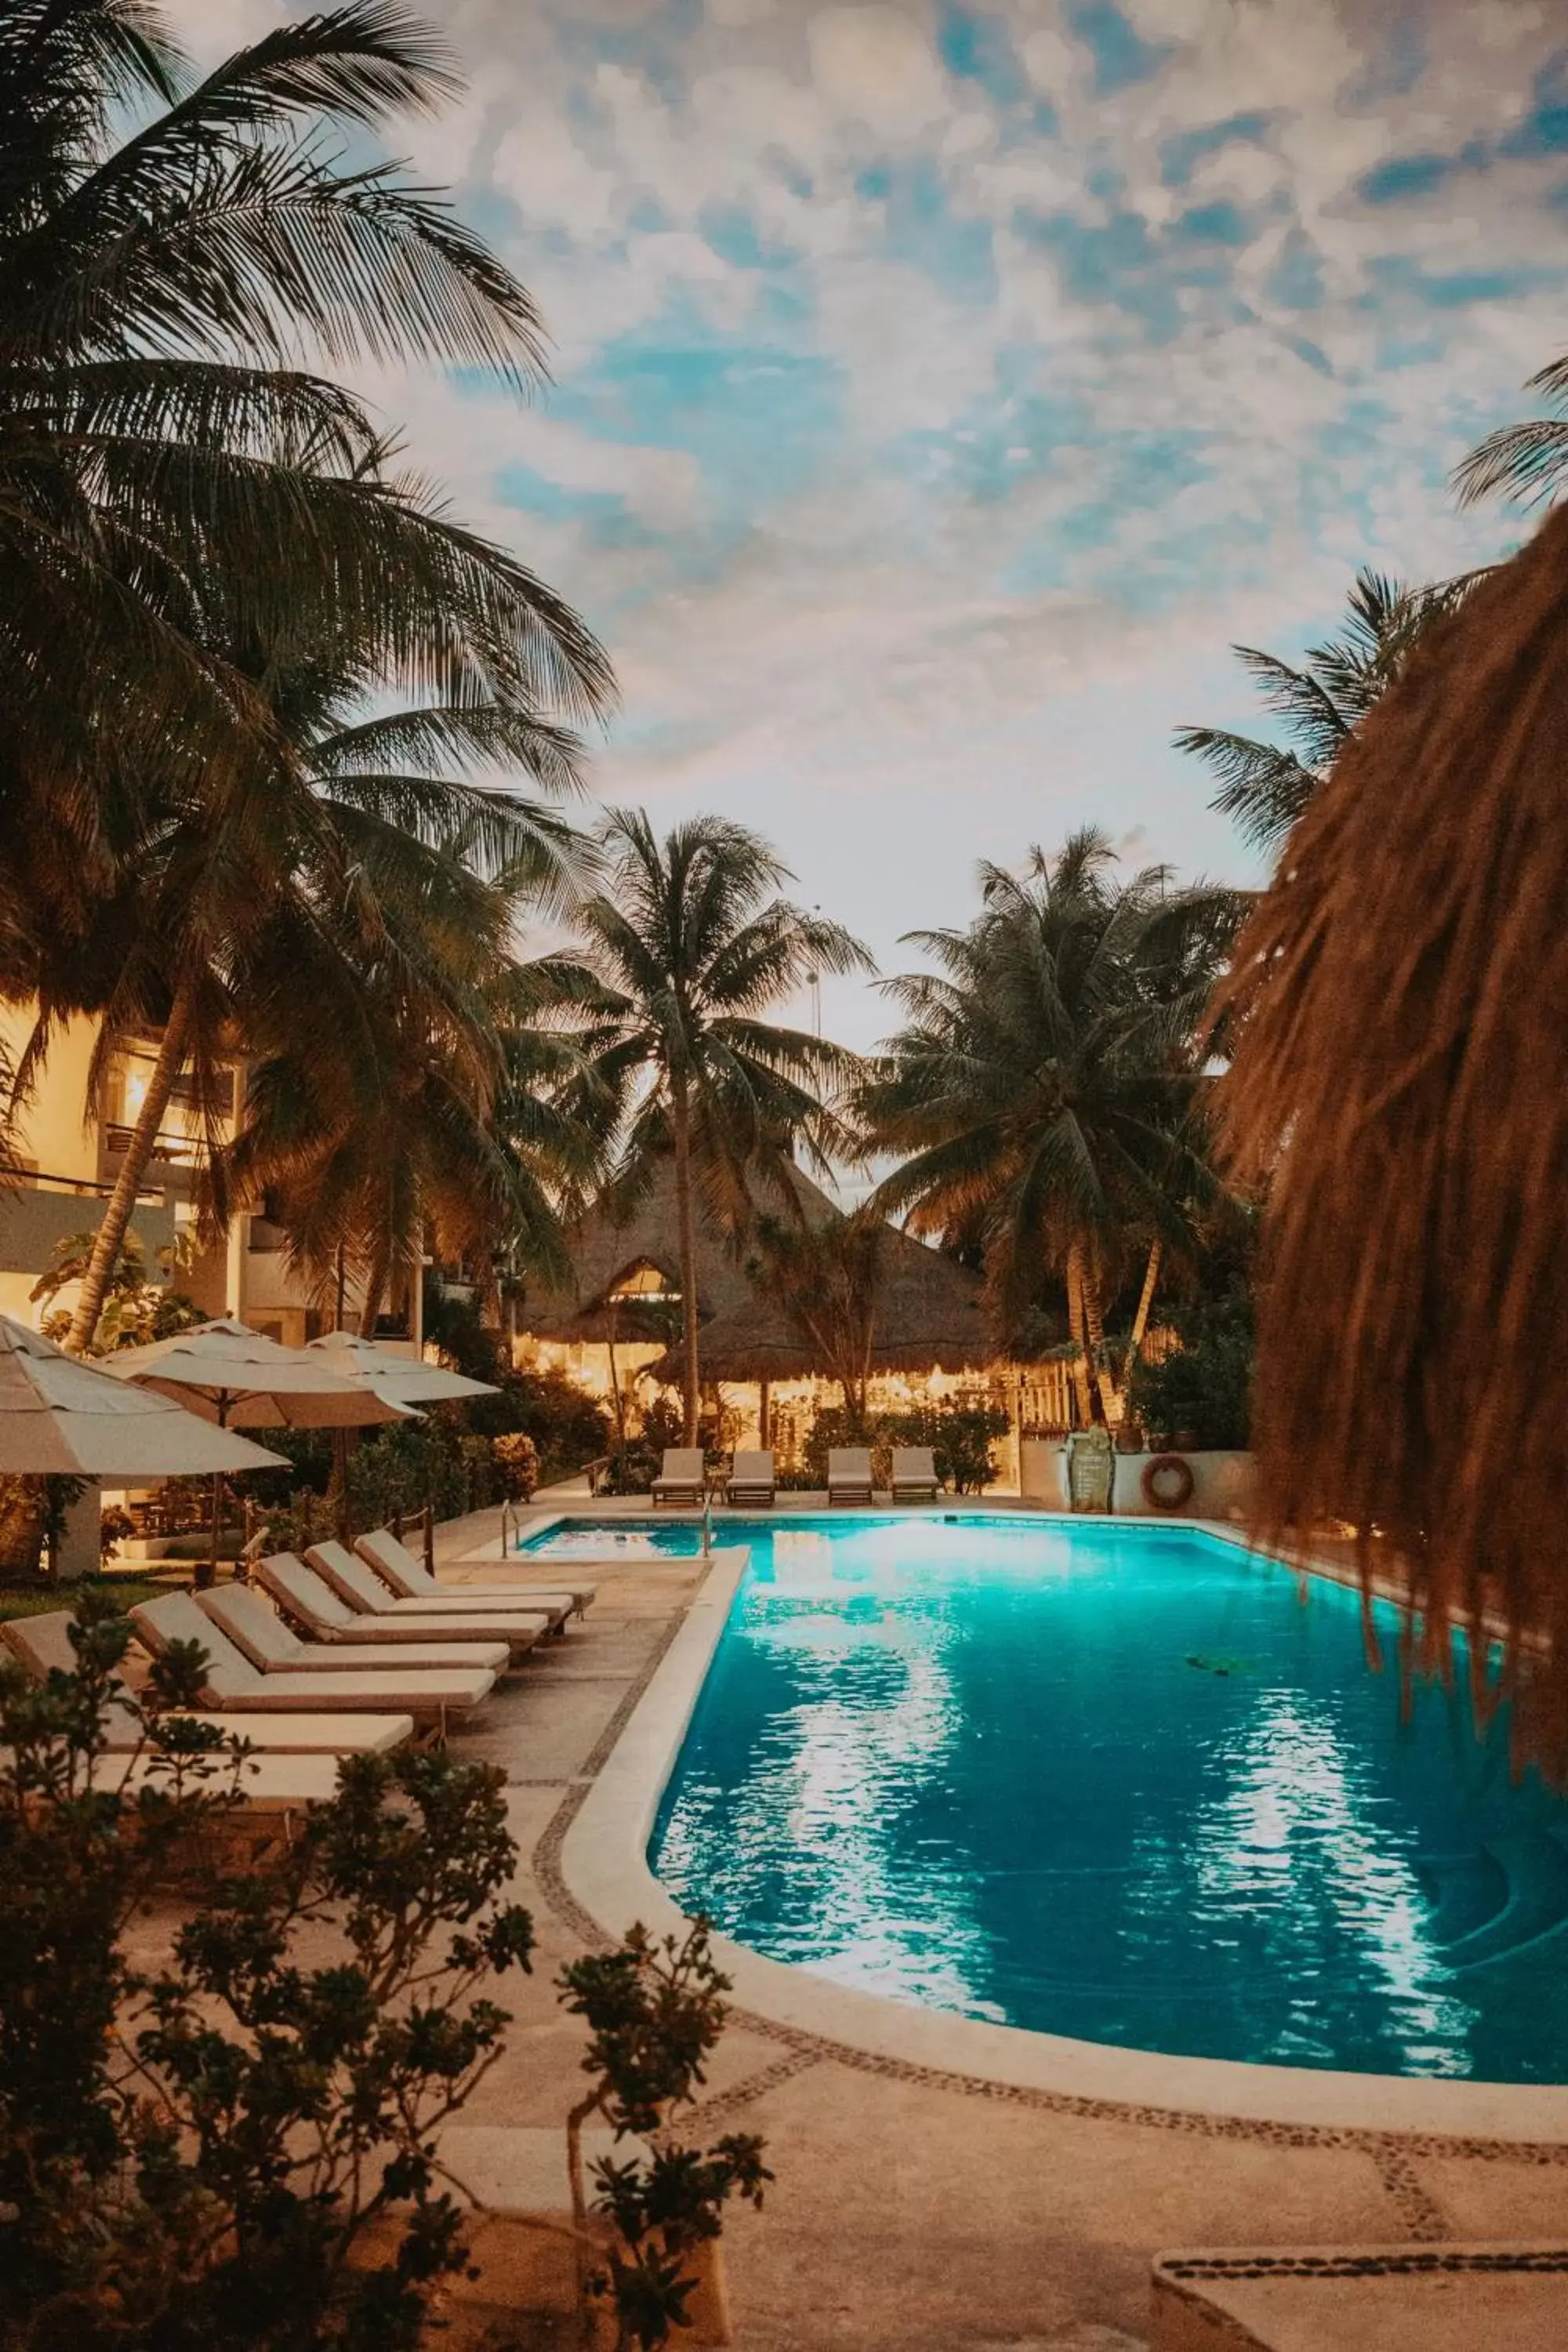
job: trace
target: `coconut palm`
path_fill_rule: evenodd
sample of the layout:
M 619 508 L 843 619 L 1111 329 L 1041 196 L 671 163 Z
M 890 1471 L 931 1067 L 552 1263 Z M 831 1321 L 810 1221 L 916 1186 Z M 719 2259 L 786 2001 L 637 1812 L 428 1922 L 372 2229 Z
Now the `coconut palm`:
M 1205 727 L 1184 726 L 1173 737 L 1175 747 L 1204 761 L 1221 784 L 1211 807 L 1234 818 L 1250 844 L 1273 855 L 1321 785 L 1345 742 L 1402 669 L 1425 631 L 1463 600 L 1478 574 L 1426 586 L 1408 586 L 1365 569 L 1356 575 L 1341 634 L 1309 650 L 1300 667 L 1256 648 L 1239 646 L 1233 649 L 1258 688 L 1268 710 L 1283 724 L 1286 740 L 1279 742 Z
M 1568 483 L 1568 357 L 1552 362 L 1528 381 L 1526 390 L 1544 394 L 1548 413 L 1498 430 L 1470 453 L 1455 470 L 1453 483 L 1463 504 L 1474 504 L 1485 497 L 1500 494 L 1528 509 L 1554 504 Z
M 1177 891 L 1162 866 L 1117 881 L 1108 838 L 1092 827 L 1073 835 L 1055 858 L 1037 849 L 1023 877 L 982 866 L 983 910 L 968 929 L 910 934 L 938 968 L 883 983 L 907 1016 L 859 1103 L 867 1128 L 879 1148 L 909 1155 L 872 1198 L 921 1234 L 982 1240 L 988 1280 L 1005 1328 L 1026 1315 L 1048 1274 L 1064 1278 L 1084 1417 L 1117 1418 L 1121 1400 L 1105 1356 L 1105 1299 L 1134 1246 L 1158 1274 L 1161 1253 L 1193 1254 L 1192 1209 L 1216 1193 L 1205 1147 L 1201 1016 L 1240 908 L 1237 894 L 1202 887 Z M 1146 1278 L 1140 1316 L 1147 1318 L 1153 1279 Z
M 521 383 L 539 366 L 538 324 L 526 292 L 437 202 L 384 168 L 346 167 L 323 126 L 375 127 L 393 108 L 428 105 L 455 86 L 440 44 L 395 7 L 362 0 L 269 33 L 195 85 L 144 0 L 13 0 L 0 10 L 0 991 L 40 1001 L 39 1046 L 62 1013 L 101 1013 L 105 1055 L 128 1030 L 160 1028 L 163 1045 L 72 1324 L 76 1345 L 89 1333 L 172 1085 L 187 1059 L 205 1080 L 244 1024 L 242 978 L 269 924 L 330 952 L 310 914 L 345 860 L 349 806 L 389 834 L 438 824 L 451 854 L 492 853 L 500 819 L 470 813 L 460 842 L 427 770 L 432 747 L 526 767 L 550 790 L 572 780 L 574 721 L 604 704 L 610 684 L 605 656 L 575 616 L 519 563 L 451 522 L 420 484 L 405 478 L 356 401 L 301 368 L 300 355 L 437 358 Z M 277 685 L 280 667 L 293 688 L 316 659 L 336 700 L 303 738 Z M 425 707 L 393 722 L 370 716 L 374 699 L 411 691 Z
M 685 1443 L 695 1442 L 700 1385 L 696 1222 L 699 1200 L 715 1223 L 737 1232 L 748 1222 L 758 1192 L 793 1201 L 787 1175 L 796 1147 L 820 1170 L 852 1143 L 832 1101 L 859 1074 L 857 1057 L 828 1040 L 763 1019 L 767 1010 L 800 989 L 811 971 L 871 970 L 869 954 L 841 927 L 776 895 L 790 875 L 766 842 L 728 820 L 699 816 L 658 839 L 643 812 L 616 811 L 605 824 L 605 883 L 576 910 L 582 953 L 534 966 L 535 982 L 581 1042 L 584 1069 L 577 1097 L 586 1108 L 595 1097 L 616 1143 L 610 1202 L 628 1206 L 647 1192 L 660 1163 L 672 1160 L 680 1251 Z

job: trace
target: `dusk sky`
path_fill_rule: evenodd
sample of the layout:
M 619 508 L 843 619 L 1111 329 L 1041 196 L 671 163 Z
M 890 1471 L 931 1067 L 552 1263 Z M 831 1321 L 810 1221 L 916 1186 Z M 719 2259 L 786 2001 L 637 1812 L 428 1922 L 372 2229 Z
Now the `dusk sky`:
M 1504 509 L 1459 515 L 1446 477 L 1478 437 L 1532 407 L 1522 380 L 1568 347 L 1568 11 L 1523 0 L 1000 0 L 984 10 L 924 0 L 435 0 L 430 7 L 470 77 L 468 99 L 393 142 L 491 238 L 536 294 L 552 336 L 554 385 L 534 407 L 426 378 L 387 380 L 377 396 L 458 505 L 574 599 L 611 647 L 625 708 L 594 768 L 604 798 L 647 803 L 658 822 L 719 810 L 767 831 L 797 873 L 799 896 L 849 922 L 896 971 L 900 931 L 966 917 L 977 856 L 1009 861 L 1096 820 L 1137 860 L 1251 879 L 1250 860 L 1169 736 L 1181 721 L 1248 722 L 1255 713 L 1226 648 L 1238 638 L 1291 653 L 1333 623 L 1358 563 L 1431 578 L 1500 552 L 1528 526 Z M 253 0 L 184 0 L 185 33 L 205 57 L 297 10 Z M 847 983 L 826 991 L 826 1024 L 863 1045 L 889 1025 L 883 1003 Z

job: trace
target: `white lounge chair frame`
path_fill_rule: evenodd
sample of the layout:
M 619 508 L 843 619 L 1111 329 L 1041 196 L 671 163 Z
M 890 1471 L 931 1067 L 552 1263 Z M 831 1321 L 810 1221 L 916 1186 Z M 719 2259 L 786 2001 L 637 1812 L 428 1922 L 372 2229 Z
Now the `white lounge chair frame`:
M 650 1488 L 655 1508 L 665 1503 L 695 1507 L 702 1504 L 707 1487 L 703 1450 L 699 1448 L 665 1448 L 661 1475 L 653 1481 Z
M 928 1446 L 892 1449 L 890 1485 L 892 1497 L 895 1502 L 916 1497 L 933 1501 L 942 1486 L 935 1468 L 933 1450 Z
M 776 1498 L 776 1481 L 773 1452 L 766 1449 L 734 1453 L 725 1489 L 728 1501 L 736 1507 L 742 1505 L 773 1507 Z

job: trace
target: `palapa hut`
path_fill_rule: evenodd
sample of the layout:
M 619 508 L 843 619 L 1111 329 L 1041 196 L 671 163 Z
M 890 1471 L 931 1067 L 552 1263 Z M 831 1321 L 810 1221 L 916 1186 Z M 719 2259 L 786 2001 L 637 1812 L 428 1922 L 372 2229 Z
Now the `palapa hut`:
M 532 1360 L 559 1366 L 600 1395 L 638 1381 L 676 1387 L 681 1379 L 679 1253 L 672 1178 L 666 1176 L 624 1225 L 595 1212 L 568 1238 L 578 1283 L 574 1293 L 529 1293 L 519 1313 L 520 1346 Z M 977 1276 L 894 1228 L 886 1230 L 880 1255 L 871 1360 L 876 1403 L 891 1406 L 984 1392 L 1034 1425 L 1063 1425 L 1071 1412 L 1065 1369 L 1056 1363 L 1031 1367 L 1023 1396 L 1017 1373 L 1000 1358 Z M 789 1452 L 803 1437 L 819 1406 L 837 1401 L 838 1388 L 818 1353 L 748 1272 L 749 1252 L 699 1223 L 700 1371 L 705 1385 L 745 1391 L 724 1399 L 759 1439 Z M 841 1213 L 808 1178 L 796 1172 L 800 1213 L 815 1227 L 840 1218 Z
M 1229 992 L 1241 1024 L 1226 1095 L 1231 1146 L 1242 1168 L 1271 1178 L 1260 1315 L 1257 1433 L 1263 1505 L 1274 1528 L 1342 1518 L 1398 1558 L 1426 1625 L 1426 1664 L 1447 1653 L 1447 1612 L 1494 1609 L 1510 1630 L 1525 1737 L 1560 1771 L 1568 1769 L 1568 1578 L 1562 1538 L 1568 1478 L 1568 511 L 1563 511 L 1432 633 L 1351 744 L 1292 835 L 1280 872 L 1243 935 Z

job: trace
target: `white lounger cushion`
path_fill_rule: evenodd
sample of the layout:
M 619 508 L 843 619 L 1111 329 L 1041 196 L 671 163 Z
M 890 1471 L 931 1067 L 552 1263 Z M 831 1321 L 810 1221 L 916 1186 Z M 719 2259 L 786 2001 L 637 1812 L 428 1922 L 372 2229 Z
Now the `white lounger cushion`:
M 329 1801 L 336 1794 L 340 1758 L 332 1753 L 278 1753 L 257 1754 L 245 1761 L 238 1785 L 242 1811 L 250 1814 L 287 1813 Z M 102 1759 L 94 1772 L 95 1786 L 103 1791 L 134 1795 L 147 1788 L 167 1790 L 171 1783 L 167 1770 L 153 1769 L 148 1759 L 111 1755 Z M 227 1770 L 220 1770 L 208 1780 L 186 1785 L 205 1793 L 227 1795 L 230 1784 Z
M 853 1487 L 870 1491 L 872 1480 L 870 1450 L 865 1447 L 830 1448 L 828 1463 L 828 1486 L 830 1491 L 839 1487 Z
M 200 1643 L 209 1660 L 201 1697 L 205 1704 L 237 1712 L 316 1712 L 335 1700 L 350 1709 L 410 1714 L 426 1722 L 477 1706 L 494 1686 L 495 1676 L 487 1670 L 405 1671 L 390 1662 L 386 1673 L 262 1674 L 197 1607 L 188 1593 L 174 1593 L 130 1612 L 140 1634 L 156 1654 L 176 1639 Z
M 385 1644 L 373 1640 L 351 1644 L 302 1641 L 258 1592 L 237 1584 L 196 1594 L 197 1605 L 264 1673 L 298 1672 L 385 1671 L 389 1664 Z M 397 1667 L 480 1668 L 502 1675 L 511 1666 L 511 1654 L 507 1643 L 429 1640 L 416 1646 L 402 1644 Z
M 728 1483 L 731 1488 L 771 1490 L 775 1486 L 773 1454 L 770 1451 L 738 1452 L 734 1454 L 731 1470 Z
M 376 1530 L 356 1539 L 355 1551 L 397 1598 L 488 1606 L 491 1601 L 503 1607 L 526 1606 L 567 1596 L 580 1615 L 595 1597 L 597 1586 L 574 1578 L 567 1564 L 545 1560 L 539 1582 L 488 1582 L 468 1587 L 442 1586 L 405 1546 L 386 1530 Z M 552 1572 L 559 1566 L 565 1571 L 558 1575 Z
M 895 1488 L 905 1486 L 937 1486 L 941 1483 L 935 1468 L 933 1450 L 929 1446 L 893 1448 L 891 1459 L 891 1484 Z
M 333 1541 L 312 1546 L 304 1556 L 310 1569 L 325 1580 L 351 1612 L 359 1612 L 356 1624 L 413 1622 L 429 1628 L 435 1620 L 486 1621 L 505 1627 L 531 1625 L 535 1633 L 559 1630 L 572 1611 L 572 1595 L 563 1591 L 524 1601 L 514 1596 L 492 1597 L 438 1589 L 434 1597 L 399 1598 L 366 1561 Z
M 396 1652 L 440 1639 L 505 1645 L 510 1655 L 525 1654 L 547 1628 L 539 1614 L 477 1623 L 467 1618 L 381 1617 L 355 1611 L 328 1581 L 292 1555 L 281 1554 L 261 1561 L 255 1572 L 268 1591 L 323 1645 L 356 1647 L 368 1644 L 384 1649 L 389 1666 Z
M 259 1750 L 285 1754 L 389 1753 L 412 1738 L 415 1727 L 411 1716 L 321 1714 L 272 1721 L 203 1710 L 196 1718 L 226 1738 L 245 1738 Z M 59 1611 L 0 1625 L 0 1636 L 29 1673 L 42 1682 L 51 1671 L 72 1674 L 77 1663 L 68 1630 L 75 1621 L 70 1612 Z M 140 1718 L 111 1701 L 104 1727 L 110 1753 L 139 1747 L 147 1734 Z
M 701 1448 L 666 1448 L 663 1454 L 661 1475 L 652 1482 L 655 1492 L 666 1486 L 701 1491 L 705 1476 L 705 1456 Z

